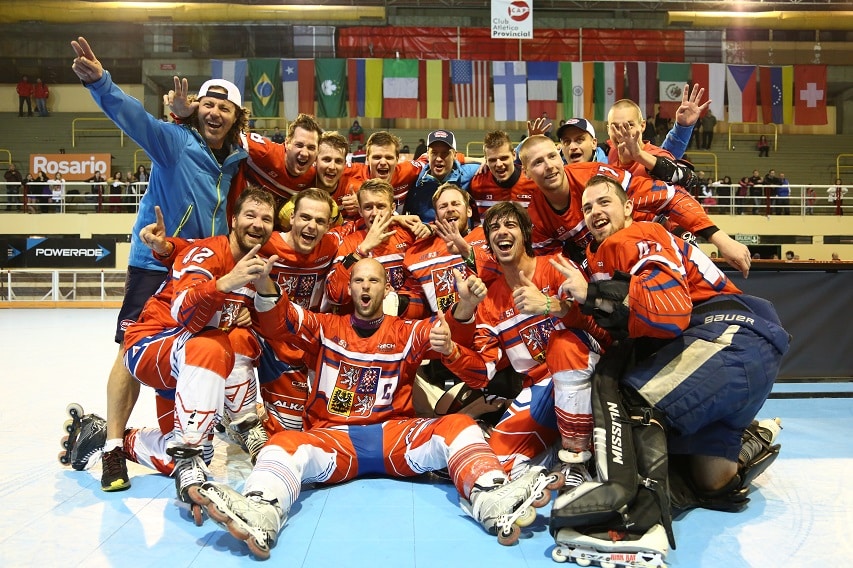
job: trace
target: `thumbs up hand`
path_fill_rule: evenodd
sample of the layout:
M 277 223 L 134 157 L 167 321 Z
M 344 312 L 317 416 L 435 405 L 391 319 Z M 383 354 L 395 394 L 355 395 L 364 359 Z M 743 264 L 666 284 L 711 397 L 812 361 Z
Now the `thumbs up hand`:
M 449 324 L 448 326 L 443 310 L 438 310 L 437 321 L 430 331 L 429 337 L 431 349 L 443 355 L 450 355 L 453 351 L 455 345 L 452 339 Z
M 540 314 L 549 316 L 551 304 L 550 298 L 543 292 L 527 277 L 523 271 L 519 271 L 519 280 L 520 284 L 515 287 L 513 291 L 513 298 L 517 312 L 531 315 Z

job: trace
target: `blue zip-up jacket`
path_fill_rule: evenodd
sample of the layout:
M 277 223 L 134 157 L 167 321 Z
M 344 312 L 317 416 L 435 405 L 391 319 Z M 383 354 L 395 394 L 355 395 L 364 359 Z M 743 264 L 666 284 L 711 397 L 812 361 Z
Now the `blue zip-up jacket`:
M 140 202 L 138 215 L 132 230 L 129 265 L 146 269 L 166 271 L 139 238 L 139 232 L 145 226 L 156 221 L 154 206 L 159 205 L 163 213 L 167 234 L 187 238 L 204 238 L 228 233 L 226 206 L 231 180 L 241 161 L 248 156 L 245 149 L 234 146 L 221 167 L 200 134 L 194 127 L 163 122 L 150 115 L 139 101 L 123 92 L 112 80 L 105 70 L 101 79 L 86 86 L 99 106 L 110 119 L 145 151 L 153 163 L 147 189 Z
M 404 208 L 405 213 L 418 215 L 423 223 L 435 222 L 435 213 L 432 203 L 432 198 L 437 188 L 445 183 L 452 183 L 467 191 L 470 187 L 470 182 L 481 166 L 481 164 L 475 163 L 462 164 L 458 161 L 454 161 L 453 167 L 444 180 L 439 181 L 431 174 L 429 168 L 422 169 L 414 185 L 407 195 Z

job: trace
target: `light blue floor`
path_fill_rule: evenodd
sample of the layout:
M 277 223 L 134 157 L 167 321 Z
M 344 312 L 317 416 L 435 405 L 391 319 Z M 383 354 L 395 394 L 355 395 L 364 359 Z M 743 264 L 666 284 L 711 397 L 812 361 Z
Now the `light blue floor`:
M 99 489 L 100 471 L 74 472 L 56 461 L 67 402 L 78 401 L 89 411 L 104 412 L 106 378 L 116 352 L 111 340 L 116 310 L 0 310 L 0 355 L 4 404 L 0 405 L 0 494 L 5 514 L 0 517 L 0 567 L 34 566 L 141 567 L 230 566 L 255 564 L 244 545 L 209 521 L 197 528 L 175 502 L 173 481 L 134 465 L 131 490 L 109 495 Z M 782 455 L 758 481 L 747 511 L 735 515 L 696 509 L 675 522 L 677 549 L 669 553 L 668 565 L 680 567 L 793 567 L 845 565 L 853 555 L 849 529 L 853 524 L 853 490 L 848 475 L 853 469 L 853 405 L 849 398 L 771 399 L 760 416 L 783 418 Z M 428 480 L 363 479 L 339 486 L 305 490 L 293 509 L 268 565 L 310 568 L 347 567 L 553 567 L 546 507 L 515 547 L 502 547 L 462 512 L 451 484 Z M 245 456 L 221 440 L 212 469 L 216 478 L 240 486 L 250 470 Z M 155 425 L 152 399 L 144 390 L 131 424 Z M 805 390 L 778 385 L 780 392 Z

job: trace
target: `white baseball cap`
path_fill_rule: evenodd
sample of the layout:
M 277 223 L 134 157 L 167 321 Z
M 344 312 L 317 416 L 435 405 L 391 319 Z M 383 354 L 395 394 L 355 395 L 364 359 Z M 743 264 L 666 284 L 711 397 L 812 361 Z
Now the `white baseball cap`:
M 202 84 L 198 94 L 199 99 L 206 96 L 229 101 L 235 104 L 238 108 L 242 106 L 242 98 L 239 90 L 236 85 L 224 79 L 211 79 Z M 218 91 L 209 91 L 214 87 L 223 89 L 227 92 L 223 93 Z

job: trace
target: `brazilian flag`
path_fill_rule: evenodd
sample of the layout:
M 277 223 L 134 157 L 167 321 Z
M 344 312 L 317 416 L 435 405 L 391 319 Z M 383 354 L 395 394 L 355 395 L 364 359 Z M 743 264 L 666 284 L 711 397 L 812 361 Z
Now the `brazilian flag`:
M 281 81 L 279 59 L 249 59 L 249 72 L 251 84 L 252 112 L 252 117 L 274 117 L 279 116 L 279 103 L 281 99 Z

